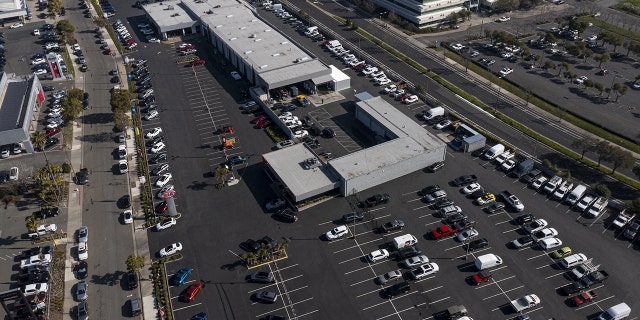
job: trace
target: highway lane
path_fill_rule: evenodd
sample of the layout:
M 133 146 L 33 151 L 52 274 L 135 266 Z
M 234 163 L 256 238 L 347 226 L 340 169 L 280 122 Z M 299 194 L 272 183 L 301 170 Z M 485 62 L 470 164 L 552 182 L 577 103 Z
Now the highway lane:
M 432 90 L 436 85 L 411 67 L 399 62 L 397 58 L 385 53 L 379 48 L 354 32 L 348 30 L 324 13 L 336 14 L 356 22 L 359 26 L 395 48 L 399 48 L 405 54 L 446 79 L 463 90 L 472 94 L 487 104 L 493 107 L 506 115 L 553 140 L 569 148 L 572 141 L 582 135 L 558 120 L 557 118 L 548 116 L 533 108 L 526 106 L 524 102 L 517 102 L 504 95 L 495 85 L 487 83 L 480 83 L 465 72 L 462 66 L 456 66 L 445 63 L 443 57 L 425 48 L 418 47 L 407 40 L 404 34 L 395 34 L 390 30 L 381 25 L 377 19 L 362 18 L 356 14 L 344 14 L 351 11 L 336 2 L 321 2 L 315 6 L 309 3 L 296 1 L 294 7 L 309 13 L 312 17 L 312 23 L 321 26 L 325 26 L 324 31 L 331 30 L 330 35 L 350 43 L 350 47 L 356 49 L 360 46 L 360 51 L 368 52 L 377 57 L 372 62 L 380 61 L 391 65 L 396 74 L 402 74 L 404 78 L 420 84 L 426 83 L 423 87 L 433 96 L 446 103 L 439 94 L 445 93 L 446 89 L 438 91 Z M 471 120 L 485 128 L 500 129 L 492 132 L 501 137 L 509 137 L 503 125 L 488 123 L 497 121 L 483 117 L 474 116 Z M 463 114 L 470 111 L 462 108 L 459 100 L 454 98 L 455 104 L 447 104 Z M 527 153 L 532 154 L 539 148 L 528 145 L 518 146 Z M 633 176 L 629 170 L 622 170 L 629 175 Z

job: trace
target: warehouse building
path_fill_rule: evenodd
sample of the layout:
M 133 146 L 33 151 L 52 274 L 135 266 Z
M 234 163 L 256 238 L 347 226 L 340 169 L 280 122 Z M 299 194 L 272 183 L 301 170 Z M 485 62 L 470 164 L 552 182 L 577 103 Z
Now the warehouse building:
M 380 97 L 373 97 L 365 92 L 357 95 L 355 118 L 368 128 L 380 143 L 376 145 L 324 163 L 310 148 L 302 144 L 264 154 L 263 159 L 271 176 L 281 184 L 286 194 L 294 203 L 330 192 L 337 192 L 343 196 L 349 196 L 422 169 L 436 162 L 444 161 L 446 154 L 446 144 Z
M 323 85 L 334 90 L 342 90 L 350 87 L 350 79 L 344 79 L 344 73 L 337 73 L 300 45 L 261 19 L 255 9 L 244 3 L 233 0 L 188 0 L 159 2 L 143 6 L 147 15 L 165 39 L 169 36 L 174 35 L 199 34 L 206 38 L 214 47 L 249 83 L 260 88 L 267 94 L 273 89 L 295 86 L 306 93 L 315 94 L 318 87 Z
M 449 22 L 448 19 L 451 14 L 464 10 L 470 6 L 477 6 L 477 0 L 420 0 L 416 1 L 412 0 L 374 0 L 373 3 L 388 10 L 409 21 L 421 28 L 435 26 Z
M 38 78 L 34 75 L 12 78 L 8 78 L 6 73 L 3 72 L 0 76 L 0 145 L 8 145 L 16 143 L 20 143 L 27 152 L 32 153 L 34 150 L 30 140 L 30 132 L 35 130 L 37 116 L 35 111 L 38 111 L 45 99 L 44 93 Z

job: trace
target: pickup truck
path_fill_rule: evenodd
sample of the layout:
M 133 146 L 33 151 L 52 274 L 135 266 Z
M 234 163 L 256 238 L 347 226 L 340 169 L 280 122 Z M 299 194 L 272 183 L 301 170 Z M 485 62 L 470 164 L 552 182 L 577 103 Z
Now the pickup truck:
M 568 272 L 569 277 L 573 280 L 577 280 L 576 281 L 580 279 L 584 276 L 589 273 L 597 270 L 600 266 L 593 263 L 592 259 L 588 259 L 588 260 L 569 271 Z
M 628 225 L 623 234 L 626 239 L 633 240 L 636 236 L 637 235 L 639 230 L 640 230 L 640 220 L 636 219 L 629 225 Z
M 626 210 L 622 210 L 614 220 L 612 223 L 613 226 L 618 229 L 621 229 L 636 217 L 635 213 L 629 212 L 627 214 Z
M 505 152 L 499 155 L 495 160 L 498 165 L 500 165 L 506 161 L 510 159 L 514 158 L 515 154 L 510 151 L 505 151 Z
M 520 313 L 521 312 L 528 309 L 532 308 L 538 305 L 541 301 L 536 294 L 530 294 L 511 301 L 511 305 L 514 309 L 515 311 Z
M 558 187 L 553 193 L 552 198 L 555 200 L 561 200 L 567 195 L 569 191 L 573 189 L 574 185 L 573 183 L 567 180 Z
M 453 182 L 454 186 L 458 187 L 465 186 L 472 183 L 477 182 L 477 178 L 476 175 L 463 175 L 453 180 Z
M 609 276 L 607 272 L 603 270 L 598 270 L 590 273 L 584 276 L 580 281 L 586 285 L 587 287 L 591 287 L 595 284 L 601 283 L 608 279 Z
M 509 191 L 506 190 L 501 193 L 502 198 L 506 201 L 505 202 L 508 204 L 518 211 L 522 211 L 524 210 L 524 206 L 520 200 L 514 195 L 509 192 Z
M 37 238 L 46 234 L 50 232 L 53 233 L 57 231 L 57 226 L 54 224 L 44 224 L 37 227 L 36 231 L 28 234 L 28 237 L 32 239 Z
M 46 254 L 42 255 L 36 255 L 32 256 L 29 258 L 22 260 L 20 265 L 21 269 L 27 268 L 31 266 L 47 264 L 51 262 L 51 254 Z
M 601 214 L 604 210 L 608 204 L 608 199 L 607 199 L 603 197 L 598 197 L 595 201 L 591 206 L 587 212 L 587 216 L 594 218 Z
M 577 307 L 582 305 L 585 303 L 591 302 L 595 300 L 597 298 L 597 294 L 592 290 L 588 291 L 586 291 L 579 294 L 575 296 L 570 299 L 572 304 Z

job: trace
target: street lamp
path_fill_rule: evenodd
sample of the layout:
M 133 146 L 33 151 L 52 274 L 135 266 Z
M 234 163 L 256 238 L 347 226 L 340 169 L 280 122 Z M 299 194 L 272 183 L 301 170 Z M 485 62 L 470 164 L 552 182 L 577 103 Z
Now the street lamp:
M 382 25 L 384 28 L 385 24 L 383 19 L 383 15 L 389 13 L 387 12 L 382 12 L 380 13 L 379 14 L 380 19 L 383 23 Z

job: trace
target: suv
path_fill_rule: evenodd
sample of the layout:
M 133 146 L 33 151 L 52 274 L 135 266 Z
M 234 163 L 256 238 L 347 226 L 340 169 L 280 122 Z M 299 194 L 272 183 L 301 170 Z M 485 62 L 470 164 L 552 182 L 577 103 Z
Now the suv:
M 352 212 L 342 216 L 342 220 L 346 223 L 360 221 L 364 219 L 364 214 L 360 212 Z
M 82 168 L 76 175 L 76 183 L 80 185 L 84 185 L 89 182 L 88 177 L 89 176 L 88 169 L 86 168 Z
M 393 220 L 384 224 L 379 228 L 380 232 L 385 233 L 386 233 L 397 230 L 402 230 L 402 229 L 405 225 L 405 223 L 401 220 Z
M 43 219 L 56 216 L 59 215 L 60 211 L 60 209 L 56 207 L 52 207 L 50 208 L 43 208 L 35 213 L 35 216 L 40 219 Z
M 370 197 L 365 200 L 364 205 L 367 207 L 372 207 L 383 203 L 387 204 L 391 197 L 387 194 L 377 194 L 375 195 Z
M 399 249 L 397 255 L 399 260 L 402 260 L 417 256 L 422 254 L 422 252 L 418 247 L 414 246 L 410 246 Z

